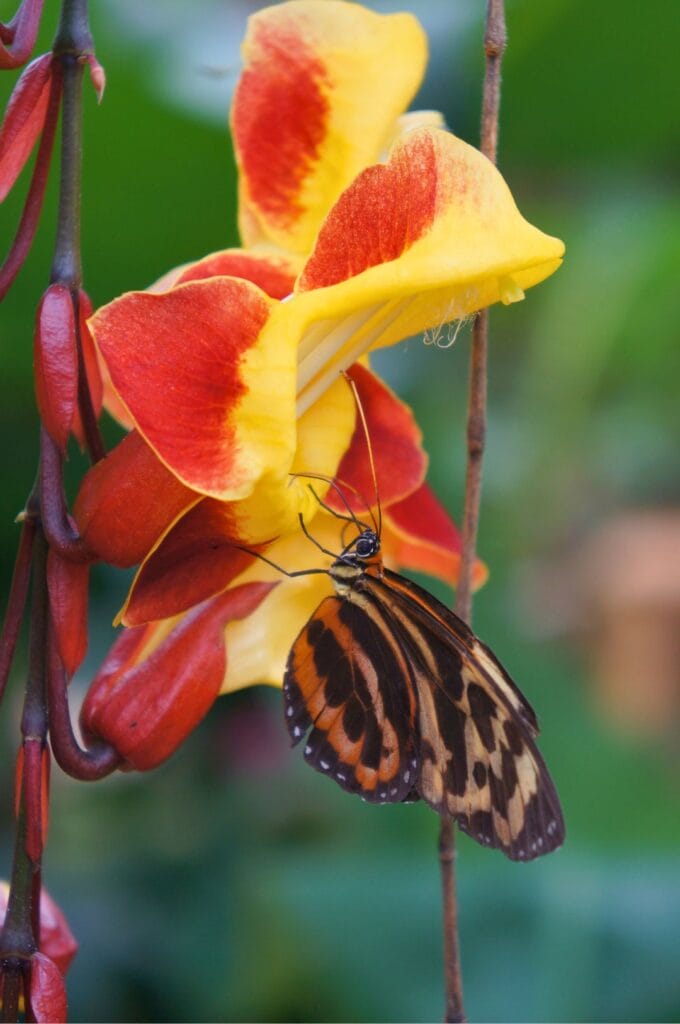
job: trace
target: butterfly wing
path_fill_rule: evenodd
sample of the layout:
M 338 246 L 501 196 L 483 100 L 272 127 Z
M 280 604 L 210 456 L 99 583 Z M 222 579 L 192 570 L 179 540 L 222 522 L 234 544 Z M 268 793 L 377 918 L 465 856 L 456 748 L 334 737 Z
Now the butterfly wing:
M 483 845 L 499 848 L 512 860 L 530 860 L 559 846 L 564 840 L 564 824 L 557 792 L 533 739 L 538 730 L 535 713 L 498 661 L 459 618 L 421 587 L 385 569 L 382 575 L 367 575 L 363 581 L 398 641 L 416 687 L 418 706 L 418 789 L 422 797 L 441 814 L 453 816 L 460 828 Z
M 283 685 L 286 722 L 294 745 L 310 730 L 305 747 L 305 759 L 320 771 L 333 777 L 343 788 L 374 802 L 395 802 L 413 798 L 417 764 L 416 731 L 417 703 L 409 661 L 397 642 L 378 604 L 356 592 L 354 598 L 326 597 L 296 639 L 288 659 Z

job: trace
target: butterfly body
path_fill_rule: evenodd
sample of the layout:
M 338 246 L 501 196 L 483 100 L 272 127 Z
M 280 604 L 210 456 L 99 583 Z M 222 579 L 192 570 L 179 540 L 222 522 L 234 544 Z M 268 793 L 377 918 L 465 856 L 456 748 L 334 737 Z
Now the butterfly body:
M 336 592 L 322 602 L 298 636 L 290 652 L 284 679 L 285 718 L 294 745 L 307 734 L 304 758 L 318 770 L 333 777 L 341 787 L 369 801 L 383 803 L 423 799 L 440 814 L 455 819 L 460 828 L 483 845 L 499 848 L 513 860 L 529 860 L 562 845 L 564 824 L 557 794 L 534 740 L 539 728 L 533 710 L 494 655 L 457 616 L 421 587 L 382 566 L 378 533 L 365 529 L 328 568 Z

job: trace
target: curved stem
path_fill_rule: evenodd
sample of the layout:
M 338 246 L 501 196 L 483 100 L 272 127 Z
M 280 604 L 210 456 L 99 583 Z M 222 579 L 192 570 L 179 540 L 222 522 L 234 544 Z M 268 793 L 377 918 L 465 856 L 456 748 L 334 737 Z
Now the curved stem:
M 455 612 L 470 625 L 472 612 L 472 582 L 475 559 L 481 495 L 482 467 L 486 433 L 488 310 L 482 310 L 474 321 L 470 364 L 467 433 L 467 456 L 460 573 L 456 596 Z M 440 860 L 443 891 L 446 1002 L 445 1021 L 456 1022 L 465 1020 L 460 966 L 454 866 L 455 854 L 455 840 L 452 823 L 442 818 L 440 830 Z M 504 0 L 488 0 L 484 44 L 486 58 L 482 108 L 480 149 L 492 162 L 496 163 L 500 100 L 501 64 L 506 42 Z
M 64 772 L 82 781 L 95 781 L 113 772 L 121 764 L 121 757 L 113 748 L 103 743 L 98 744 L 89 749 L 80 748 L 73 731 L 68 704 L 66 676 L 58 654 L 56 643 L 50 629 L 48 661 L 48 697 L 51 745 L 55 759 Z

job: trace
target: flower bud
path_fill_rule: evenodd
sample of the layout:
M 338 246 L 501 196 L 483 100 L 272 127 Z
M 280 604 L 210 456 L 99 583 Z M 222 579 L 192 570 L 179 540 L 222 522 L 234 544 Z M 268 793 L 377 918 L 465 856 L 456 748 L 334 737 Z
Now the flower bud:
M 175 620 L 167 620 L 124 630 L 94 680 L 81 710 L 81 727 L 88 740 L 102 739 L 115 748 L 133 770 L 149 770 L 168 758 L 202 719 L 218 695 L 226 671 L 225 628 L 228 621 L 245 617 L 256 609 L 276 583 L 249 583 L 234 588 L 197 606 Z
M 103 382 L 99 362 L 94 342 L 86 320 L 92 315 L 92 305 L 88 295 L 81 289 L 78 299 L 78 330 L 85 374 L 92 404 L 94 415 L 98 418 L 102 408 L 103 392 Z M 77 405 L 73 416 L 72 430 L 82 450 L 86 447 L 85 432 Z
M 34 341 L 34 363 L 36 396 L 41 418 L 49 434 L 62 451 L 65 449 L 77 404 L 78 382 L 78 364 L 73 303 L 69 290 L 62 285 L 54 284 L 45 291 L 38 308 Z
M 50 758 L 49 750 L 43 746 L 41 740 L 26 738 L 18 753 L 15 774 L 15 813 L 18 818 L 22 793 L 23 790 L 25 801 L 26 824 L 25 847 L 27 855 L 34 863 L 39 862 L 46 840 L 49 821 L 49 792 Z
M 76 672 L 86 654 L 88 638 L 88 609 L 89 565 L 85 563 L 78 563 L 64 559 L 53 549 L 48 553 L 47 578 L 51 619 L 55 634 L 60 657 L 69 678 Z
M 65 984 L 61 973 L 54 962 L 43 953 L 37 952 L 32 955 L 30 961 L 30 985 L 29 1000 L 33 1019 L 39 1024 L 65 1024 L 67 1017 L 67 1000 Z
M 11 95 L 0 130 L 0 203 L 7 196 L 24 166 L 44 126 L 49 98 L 53 59 L 51 54 L 45 54 L 35 60 L 23 71 Z

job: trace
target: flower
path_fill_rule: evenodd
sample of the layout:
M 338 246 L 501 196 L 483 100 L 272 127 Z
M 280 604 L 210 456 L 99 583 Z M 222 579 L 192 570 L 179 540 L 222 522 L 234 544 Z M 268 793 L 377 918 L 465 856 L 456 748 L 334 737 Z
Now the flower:
M 338 550 L 338 524 L 329 510 L 343 512 L 343 500 L 328 482 L 335 477 L 352 509 L 365 518 L 375 501 L 366 444 L 352 393 L 339 372 L 350 371 L 365 412 L 384 515 L 383 546 L 394 564 L 429 570 L 455 583 L 458 559 L 456 530 L 425 484 L 426 460 L 411 412 L 367 369 L 367 353 L 501 301 L 513 302 L 560 266 L 564 246 L 523 220 L 499 171 L 476 150 L 441 128 L 437 116 L 403 115 L 425 71 L 426 41 L 417 20 L 409 14 L 381 15 L 337 1 L 291 0 L 253 15 L 243 49 L 245 66 L 235 94 L 231 121 L 239 173 L 239 223 L 245 247 L 217 253 L 170 272 L 148 291 L 127 293 L 96 312 L 88 323 L 108 373 L 107 405 L 131 431 L 109 457 L 89 471 L 74 508 L 81 532 L 94 554 L 118 565 L 142 563 L 120 617 L 127 626 L 149 623 L 162 634 L 164 621 L 242 581 L 271 579 L 274 571 L 252 560 L 256 550 L 292 569 L 323 565 L 323 555 L 301 534 L 300 517 L 324 548 Z M 226 627 L 230 652 L 225 688 L 258 681 L 280 682 L 285 652 L 328 581 L 316 576 L 277 586 L 248 619 Z

